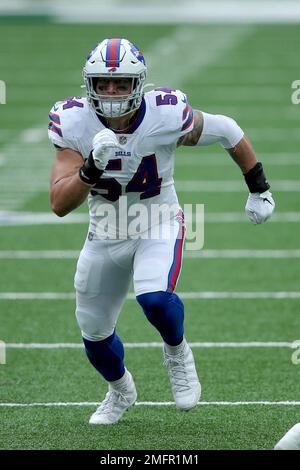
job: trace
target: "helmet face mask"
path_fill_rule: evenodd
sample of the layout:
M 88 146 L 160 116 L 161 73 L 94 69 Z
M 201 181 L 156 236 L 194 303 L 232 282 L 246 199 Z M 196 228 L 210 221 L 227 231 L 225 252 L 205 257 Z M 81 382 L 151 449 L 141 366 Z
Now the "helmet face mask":
M 89 56 L 83 70 L 83 76 L 87 93 L 87 100 L 97 114 L 106 118 L 117 118 L 133 112 L 139 108 L 141 104 L 143 96 L 143 91 L 147 68 L 142 53 L 131 43 L 125 39 L 116 39 L 106 39 L 96 46 Z M 96 86 L 99 79 L 113 79 L 131 79 L 131 89 L 128 94 L 102 94 L 96 91 Z

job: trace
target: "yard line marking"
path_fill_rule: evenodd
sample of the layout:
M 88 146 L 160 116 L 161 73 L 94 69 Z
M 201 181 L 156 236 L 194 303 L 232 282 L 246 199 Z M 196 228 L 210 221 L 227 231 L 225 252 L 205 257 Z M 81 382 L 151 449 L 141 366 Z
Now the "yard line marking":
M 228 159 L 227 153 L 221 152 L 213 152 L 211 147 L 197 147 L 197 150 L 192 149 L 192 153 L 187 153 L 186 148 L 180 147 L 177 151 L 175 165 L 210 165 L 227 166 L 231 168 L 235 168 L 232 163 L 232 160 Z M 296 152 L 276 153 L 278 152 L 259 152 L 259 158 L 269 165 L 300 165 L 300 155 Z M 30 149 L 30 160 L 36 162 L 37 165 L 40 161 L 41 153 L 44 154 L 45 148 L 35 145 L 35 147 Z M 16 151 L 6 150 L 4 155 L 1 151 L 0 156 L 0 165 L 4 165 L 10 158 L 14 156 L 15 152 Z M 18 169 L 26 169 L 27 165 L 25 161 L 20 161 L 18 164 Z M 24 143 L 17 144 L 16 142 L 15 146 L 19 145 L 18 150 L 21 153 L 24 149 Z
M 293 342 L 257 342 L 189 342 L 190 348 L 289 348 L 293 349 Z M 40 349 L 83 349 L 83 343 L 6 343 L 5 346 L 8 349 L 27 349 L 31 350 Z M 163 344 L 162 342 L 152 342 L 134 343 L 124 343 L 124 347 L 128 349 L 162 348 Z
M 88 224 L 89 220 L 89 215 L 85 213 L 72 213 L 62 218 L 59 217 L 49 212 L 16 212 L 0 211 L 0 226 L 13 226 L 26 225 L 24 226 L 34 225 L 53 224 L 57 225 L 62 224 Z M 250 224 L 245 212 L 204 212 L 204 223 L 233 223 L 241 222 Z M 300 212 L 275 212 L 269 220 L 268 223 L 300 223 Z
M 260 128 L 247 128 L 247 135 L 249 135 L 251 139 L 256 140 L 267 142 L 274 141 L 274 142 L 281 141 L 291 140 L 296 141 L 300 140 L 299 130 L 295 126 L 294 128 L 290 127 L 286 128 L 273 128 L 275 127 L 269 128 L 262 127 Z
M 0 300 L 75 300 L 75 293 L 45 292 L 0 292 Z
M 36 250 L 18 250 L 14 251 L 10 250 L 0 250 L 0 259 L 22 259 L 22 260 L 26 259 L 30 260 L 39 259 L 77 259 L 81 251 L 71 250 L 40 250 L 42 251 Z
M 185 151 L 183 150 L 177 153 L 176 160 L 176 165 L 193 166 L 225 166 L 231 169 L 232 165 L 232 160 L 229 160 L 225 154 L 214 153 L 210 153 L 209 149 L 202 149 L 202 150 L 198 147 L 198 152 L 196 152 L 192 155 L 183 152 Z M 281 166 L 300 165 L 300 155 L 296 153 L 288 153 L 284 154 L 280 153 L 260 153 L 259 156 L 262 161 L 270 167 L 275 166 Z
M 282 250 L 261 250 L 225 249 L 221 250 L 207 249 L 208 250 L 192 251 L 184 251 L 184 257 L 187 259 L 210 258 L 235 258 L 233 259 L 248 258 L 277 259 L 300 258 L 300 249 Z M 14 251 L 10 250 L 0 250 L 0 259 L 20 259 L 25 260 L 48 259 L 52 260 L 56 259 L 60 260 L 71 259 L 77 259 L 81 251 L 73 250 L 18 250 Z
M 21 142 L 28 143 L 32 144 L 31 143 L 35 144 L 43 142 L 45 139 L 45 135 L 46 133 L 45 128 L 29 128 L 20 133 L 20 138 Z
M 210 180 L 212 181 L 204 180 L 176 180 L 175 183 L 175 187 L 177 191 L 182 192 L 246 192 L 248 191 L 243 180 L 239 180 L 226 181 L 222 180 Z M 291 192 L 300 192 L 300 180 L 272 180 L 272 191 Z
M 251 291 L 247 292 L 221 291 L 203 291 L 201 292 L 178 292 L 178 295 L 183 299 L 189 300 L 200 299 L 279 299 L 300 299 L 300 291 L 282 291 L 266 292 L 262 291 L 256 292 Z M 75 300 L 75 293 L 51 292 L 0 292 L 0 300 Z M 132 293 L 127 295 L 127 300 L 135 300 L 136 296 Z
M 228 292 L 230 291 L 222 292 L 186 292 L 178 293 L 182 299 L 192 300 L 193 299 L 296 299 L 300 298 L 300 292 L 252 292 Z
M 204 213 L 204 223 L 238 223 L 242 222 L 245 223 L 249 223 L 249 220 L 245 214 L 246 213 L 234 212 L 223 212 L 219 213 Z M 272 216 L 268 221 L 268 223 L 300 223 L 300 212 L 275 212 Z
M 184 252 L 184 257 L 189 259 L 206 258 L 238 258 L 236 259 L 245 258 L 281 259 L 292 258 L 300 258 L 300 250 L 295 249 L 287 250 L 256 250 L 228 249 L 220 250 L 206 249 L 208 250 L 192 251 L 188 251 Z M 1 258 L 1 251 L 0 256 Z
M 4 211 L 0 211 L 0 225 L 5 226 L 31 225 L 52 224 L 63 224 L 84 223 L 88 223 L 89 219 L 89 215 L 86 213 L 81 213 L 77 214 L 73 213 L 69 214 L 62 218 L 61 218 L 50 212 L 22 212 Z
M 300 401 L 239 401 L 235 402 L 225 401 L 202 401 L 197 403 L 200 406 L 249 406 L 253 405 L 254 406 L 258 405 L 265 406 L 300 406 Z M 101 402 L 44 402 L 22 403 L 10 403 L 0 402 L 0 407 L 14 408 L 39 407 L 70 407 L 99 406 Z M 176 402 L 162 402 L 144 401 L 136 402 L 134 406 L 174 406 Z

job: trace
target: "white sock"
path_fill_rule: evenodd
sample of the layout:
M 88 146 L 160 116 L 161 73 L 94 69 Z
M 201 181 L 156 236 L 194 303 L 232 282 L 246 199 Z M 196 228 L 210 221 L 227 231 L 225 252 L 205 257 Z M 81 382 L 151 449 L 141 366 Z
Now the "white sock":
M 186 344 L 186 341 L 184 337 L 183 340 L 179 345 L 173 346 L 169 345 L 166 343 L 164 343 L 166 352 L 170 355 L 174 355 L 178 354 L 182 352 Z
M 127 386 L 130 377 L 129 374 L 128 370 L 125 368 L 125 372 L 123 376 L 119 379 L 115 381 L 109 382 L 109 384 L 113 389 L 117 390 L 121 390 L 128 387 Z

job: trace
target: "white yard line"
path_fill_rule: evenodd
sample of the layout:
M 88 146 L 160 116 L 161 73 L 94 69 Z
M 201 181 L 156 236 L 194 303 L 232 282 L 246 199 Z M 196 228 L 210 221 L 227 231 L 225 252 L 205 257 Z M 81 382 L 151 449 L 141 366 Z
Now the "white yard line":
M 219 213 L 204 213 L 204 223 L 233 223 L 237 222 L 250 223 L 245 213 L 235 212 L 223 212 Z M 272 216 L 268 221 L 268 223 L 300 223 L 300 212 L 275 212 Z
M 247 188 L 244 181 L 240 179 L 229 181 L 219 180 L 175 180 L 175 187 L 178 192 L 219 192 L 217 193 L 224 192 L 242 192 L 247 193 Z M 272 191 L 289 192 L 300 192 L 300 180 L 272 180 Z
M 88 214 L 82 213 L 72 213 L 62 218 L 59 217 L 49 212 L 42 213 L 38 212 L 24 212 L 4 211 L 0 211 L 0 226 L 40 225 L 49 224 L 53 225 L 68 224 L 88 224 L 89 218 Z M 228 223 L 237 222 L 250 223 L 244 212 L 204 212 L 204 223 Z M 275 212 L 267 223 L 300 223 L 300 212 Z
M 80 251 L 66 250 L 60 250 L 30 251 L 29 250 L 25 251 L 20 250 L 14 251 L 6 251 L 2 250 L 0 253 L 0 259 L 29 259 L 27 260 L 36 259 L 77 259 L 79 255 Z
M 300 299 L 300 291 L 281 291 L 267 292 L 263 291 L 255 292 L 214 291 L 205 291 L 201 292 L 178 292 L 178 295 L 183 299 L 190 300 L 205 299 L 209 300 L 210 299 L 275 299 L 279 300 L 284 299 Z M 75 300 L 75 293 L 51 292 L 0 292 L 0 300 Z M 135 295 L 132 293 L 127 295 L 127 300 L 135 300 Z
M 221 250 L 207 249 L 208 250 L 192 251 L 185 251 L 183 256 L 187 259 L 210 258 L 228 258 L 241 259 L 245 258 L 280 259 L 289 259 L 300 258 L 300 249 L 282 250 L 269 250 L 225 249 Z M 54 260 L 77 259 L 80 252 L 75 250 L 18 250 L 14 251 L 10 250 L 0 250 L 0 259 L 20 259 L 25 260 L 48 259 Z
M 188 251 L 184 252 L 185 258 L 193 259 L 202 258 L 232 258 L 237 259 L 248 258 L 277 259 L 300 258 L 300 250 L 294 249 L 296 250 L 241 250 L 226 249 L 222 250 L 212 250 Z M 1 251 L 0 253 L 0 259 L 1 257 Z
M 259 405 L 264 406 L 300 406 L 300 401 L 239 401 L 235 402 L 225 401 L 202 401 L 197 403 L 200 406 L 255 406 Z M 75 407 L 96 406 L 100 405 L 100 402 L 43 402 L 23 403 L 19 403 L 1 402 L 0 407 L 7 408 L 20 408 L 43 407 Z M 163 402 L 144 401 L 140 402 L 136 402 L 134 406 L 147 406 L 151 407 L 156 406 L 173 406 L 176 404 L 173 402 Z
M 211 153 L 211 149 L 207 147 L 198 148 L 194 150 L 193 154 L 186 154 L 183 149 L 177 154 L 175 164 L 177 166 L 183 166 L 187 167 L 192 166 L 219 166 L 231 168 L 232 167 L 232 160 L 228 158 L 227 153 Z M 300 154 L 290 152 L 285 154 L 281 153 L 259 153 L 259 158 L 267 167 L 280 166 L 300 165 Z
M 257 342 L 189 342 L 190 348 L 293 348 L 293 342 Z M 27 349 L 31 350 L 40 349 L 83 349 L 83 343 L 5 343 L 6 349 Z M 128 349 L 161 349 L 163 344 L 159 342 L 154 342 L 134 343 L 124 343 L 124 347 Z
M 82 213 L 72 213 L 62 218 L 61 218 L 50 212 L 24 212 L 4 211 L 0 211 L 0 226 L 7 226 L 30 225 L 59 224 L 87 223 L 87 224 L 89 220 L 88 214 Z

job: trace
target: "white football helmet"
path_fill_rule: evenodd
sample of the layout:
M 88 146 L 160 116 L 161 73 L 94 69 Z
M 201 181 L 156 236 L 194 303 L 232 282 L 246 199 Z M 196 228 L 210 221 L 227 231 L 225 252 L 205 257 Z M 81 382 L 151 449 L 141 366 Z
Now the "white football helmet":
M 83 76 L 87 93 L 87 100 L 97 114 L 106 118 L 110 118 L 123 116 L 136 110 L 140 107 L 142 101 L 144 84 L 146 77 L 147 69 L 143 55 L 135 45 L 123 38 L 113 38 L 104 40 L 100 43 L 90 52 L 83 70 Z M 128 95 L 101 95 L 96 92 L 95 87 L 98 78 L 132 78 L 131 91 Z

